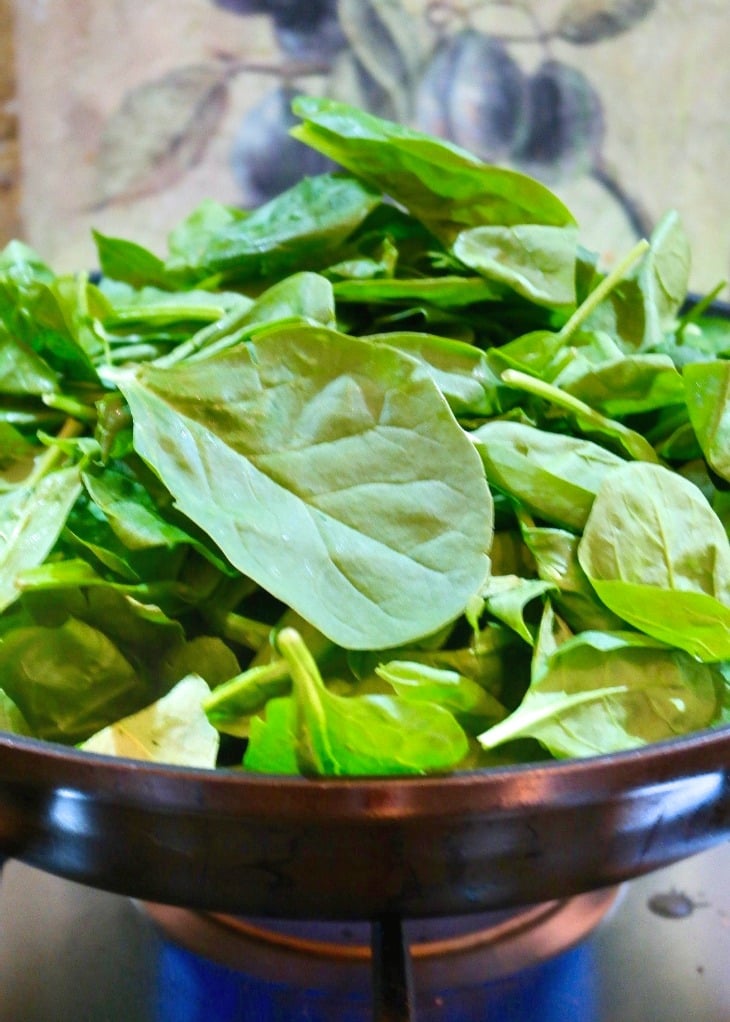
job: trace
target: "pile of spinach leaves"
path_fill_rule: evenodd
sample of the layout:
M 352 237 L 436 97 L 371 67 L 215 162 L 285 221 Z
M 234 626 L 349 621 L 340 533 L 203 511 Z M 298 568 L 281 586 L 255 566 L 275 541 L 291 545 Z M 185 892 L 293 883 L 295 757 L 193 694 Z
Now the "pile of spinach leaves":
M 57 275 L 21 242 L 0 253 L 0 725 L 7 731 L 134 757 L 271 772 L 328 775 L 410 774 L 615 751 L 726 723 L 730 714 L 730 326 L 705 301 L 686 312 L 690 253 L 674 213 L 609 271 L 581 245 L 575 219 L 554 194 L 529 177 L 483 164 L 457 148 L 328 100 L 299 98 L 295 135 L 344 169 L 306 180 L 252 213 L 206 200 L 173 231 L 165 259 L 128 240 L 96 235 L 101 276 Z

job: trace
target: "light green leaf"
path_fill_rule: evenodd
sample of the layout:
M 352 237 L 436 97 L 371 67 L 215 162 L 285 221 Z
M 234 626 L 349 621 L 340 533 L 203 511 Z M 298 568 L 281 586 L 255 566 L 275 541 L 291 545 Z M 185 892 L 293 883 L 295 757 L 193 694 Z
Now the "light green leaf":
M 399 696 L 407 700 L 436 703 L 446 708 L 458 718 L 465 716 L 498 719 L 504 716 L 504 709 L 492 695 L 470 678 L 451 670 L 413 661 L 393 660 L 379 665 L 376 669 L 377 675 L 389 683 Z
M 713 361 L 690 364 L 685 367 L 683 375 L 687 386 L 687 405 L 691 422 L 708 463 L 717 474 L 730 482 L 730 361 Z
M 152 762 L 211 769 L 215 767 L 219 743 L 218 731 L 210 725 L 202 708 L 202 702 L 211 690 L 201 677 L 191 674 L 178 682 L 170 692 L 152 705 L 101 730 L 84 742 L 80 748 L 90 752 Z
M 290 132 L 295 137 L 328 156 L 401 204 L 445 242 L 451 243 L 463 228 L 494 224 L 511 226 L 519 224 L 534 223 L 562 226 L 574 224 L 573 217 L 559 199 L 536 180 L 511 170 L 486 165 L 463 149 L 332 100 L 300 96 L 293 105 L 294 112 L 304 121 Z
M 278 635 L 278 646 L 290 665 L 296 711 L 297 763 L 304 774 L 342 776 L 421 774 L 455 767 L 468 753 L 468 742 L 465 733 L 447 709 L 429 702 L 422 703 L 385 695 L 341 696 L 326 689 L 313 659 L 293 629 L 283 629 Z
M 210 358 L 164 370 L 149 367 L 119 381 L 133 414 L 136 449 L 164 480 L 181 510 L 204 529 L 238 568 L 299 613 L 333 641 L 348 648 L 386 648 L 432 633 L 459 614 L 487 575 L 492 515 L 491 499 L 478 457 L 429 375 L 414 362 L 395 351 L 321 329 L 302 327 L 272 331 L 257 341 Z
M 631 633 L 585 632 L 560 644 L 542 666 L 520 706 L 511 715 L 479 736 L 480 744 L 487 749 L 524 737 L 537 738 L 555 757 L 595 755 L 622 751 L 710 726 L 718 713 L 719 672 L 679 650 L 671 649 L 649 638 Z
M 601 600 L 615 613 L 638 629 L 707 661 L 730 659 L 730 542 L 723 525 L 700 490 L 692 483 L 662 466 L 630 462 L 612 474 L 598 492 L 578 548 L 579 562 Z
M 576 300 L 575 283 L 577 243 L 577 228 L 535 224 L 519 224 L 509 227 L 499 226 L 481 226 L 460 232 L 454 243 L 453 250 L 458 259 L 490 280 L 506 285 L 524 297 L 539 304 L 558 307 L 574 304 Z
M 0 610 L 3 610 L 15 601 L 19 594 L 17 579 L 25 570 L 41 565 L 54 545 L 63 527 L 68 514 L 81 490 L 78 467 L 68 467 L 51 472 L 37 480 L 0 494 Z
M 471 435 L 483 460 L 489 482 L 514 498 L 529 511 L 548 522 L 580 531 L 585 523 L 596 493 L 606 477 L 624 463 L 618 456 L 587 440 L 548 432 L 519 422 L 493 420 L 476 429 Z

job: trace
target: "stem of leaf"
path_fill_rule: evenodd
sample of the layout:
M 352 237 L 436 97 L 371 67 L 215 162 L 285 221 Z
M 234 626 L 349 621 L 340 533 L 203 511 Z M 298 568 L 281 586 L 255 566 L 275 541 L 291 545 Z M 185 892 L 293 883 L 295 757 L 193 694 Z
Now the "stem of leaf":
M 174 366 L 186 358 L 239 329 L 246 322 L 249 312 L 249 306 L 243 309 L 236 309 L 224 315 L 214 323 L 210 324 L 196 332 L 190 339 L 179 345 L 167 354 L 155 360 L 155 367 L 166 368 Z
M 210 610 L 206 615 L 211 623 L 223 637 L 248 648 L 254 651 L 258 650 L 268 642 L 271 634 L 271 625 L 231 611 Z
M 568 392 L 518 370 L 508 369 L 503 371 L 500 378 L 508 385 L 517 387 L 526 392 L 543 399 L 575 415 L 581 429 L 593 429 L 617 438 L 634 459 L 657 463 L 659 460 L 653 447 L 642 435 L 627 427 L 622 423 L 608 418 Z
M 534 736 L 536 728 L 559 715 L 565 716 L 566 712 L 585 704 L 599 701 L 611 696 L 620 694 L 626 691 L 626 685 L 616 685 L 578 693 L 545 701 L 543 705 L 526 709 L 521 707 L 508 717 L 494 725 L 476 737 L 482 747 L 488 750 L 493 749 L 507 741 L 522 737 Z M 519 725 L 515 726 L 515 718 L 519 719 Z
M 631 269 L 646 253 L 650 247 L 650 242 L 646 239 L 642 239 L 630 250 L 600 282 L 575 311 L 561 329 L 559 335 L 563 341 L 569 340 L 584 323 L 598 306 L 625 278 Z
M 232 719 L 238 716 L 246 716 L 257 711 L 270 697 L 287 692 L 290 682 L 290 664 L 284 659 L 279 659 L 266 664 L 249 668 L 215 688 L 203 702 L 203 709 L 211 719 Z
M 288 663 L 292 681 L 298 716 L 305 726 L 297 726 L 299 737 L 297 752 L 300 769 L 318 774 L 336 773 L 336 762 L 329 745 L 327 723 L 321 696 L 325 689 L 324 683 L 315 660 L 298 631 L 290 627 L 285 627 L 276 636 L 277 647 Z
M 68 395 L 58 393 L 46 394 L 42 396 L 43 403 L 48 407 L 65 412 L 68 415 L 75 419 L 85 423 L 95 423 L 97 416 L 96 411 L 88 405 Z
M 60 446 L 54 445 L 46 450 L 38 459 L 33 470 L 26 480 L 26 485 L 33 486 L 54 468 L 57 463 L 63 456 L 63 451 Z M 77 417 L 67 419 L 57 435 L 58 440 L 72 439 L 80 435 L 84 429 L 84 425 Z

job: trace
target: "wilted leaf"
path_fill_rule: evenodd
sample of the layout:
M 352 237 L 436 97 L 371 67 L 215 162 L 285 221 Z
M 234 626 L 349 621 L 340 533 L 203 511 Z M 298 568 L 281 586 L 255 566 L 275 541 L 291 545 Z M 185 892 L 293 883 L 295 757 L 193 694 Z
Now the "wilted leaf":
M 98 186 L 97 205 L 129 200 L 161 190 L 197 163 L 218 126 L 226 104 L 227 86 L 225 71 L 216 63 L 177 68 L 160 78 L 140 86 L 127 93 L 121 105 L 105 126 L 97 162 Z

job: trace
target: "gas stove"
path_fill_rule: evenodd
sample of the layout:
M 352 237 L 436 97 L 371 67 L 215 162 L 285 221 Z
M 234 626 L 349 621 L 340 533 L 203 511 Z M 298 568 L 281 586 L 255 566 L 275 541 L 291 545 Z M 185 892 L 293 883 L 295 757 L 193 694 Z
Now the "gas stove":
M 11 860 L 5 867 L 0 886 L 0 1022 L 281 1022 L 368 1022 L 373 1018 L 369 928 L 353 924 L 298 924 L 233 918 L 146 904 L 62 880 Z M 404 924 L 413 980 L 413 1017 L 419 1022 L 614 1022 L 730 1022 L 730 842 L 614 889 L 522 910 L 460 920 L 411 921 Z

